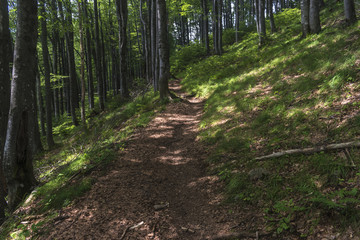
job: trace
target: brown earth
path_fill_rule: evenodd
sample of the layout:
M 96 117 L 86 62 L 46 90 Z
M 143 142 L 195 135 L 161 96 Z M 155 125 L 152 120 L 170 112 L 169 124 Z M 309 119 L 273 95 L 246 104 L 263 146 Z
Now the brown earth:
M 255 238 L 260 216 L 244 216 L 245 212 L 249 212 L 234 206 L 223 204 L 223 185 L 216 176 L 209 175 L 206 170 L 205 159 L 207 155 L 206 149 L 197 139 L 199 123 L 203 107 L 203 101 L 193 97 L 182 95 L 178 82 L 173 82 L 170 87 L 186 100 L 169 104 L 164 112 L 159 113 L 146 128 L 139 129 L 131 138 L 125 151 L 120 152 L 117 160 L 110 165 L 105 172 L 101 171 L 91 174 L 97 178 L 91 190 L 72 205 L 62 210 L 61 215 L 46 228 L 50 231 L 39 239 L 155 239 L 159 240 L 174 239 L 223 239 L 217 237 L 246 229 L 249 236 Z M 130 229 L 137 224 L 141 225 Z

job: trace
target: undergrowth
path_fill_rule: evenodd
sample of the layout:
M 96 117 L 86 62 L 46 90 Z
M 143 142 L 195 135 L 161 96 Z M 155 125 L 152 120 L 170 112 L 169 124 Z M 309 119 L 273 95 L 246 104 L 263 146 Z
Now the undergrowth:
M 90 173 L 94 170 L 100 171 L 105 170 L 107 165 L 116 159 L 117 153 L 123 150 L 126 145 L 127 139 L 137 127 L 145 127 L 157 111 L 161 111 L 165 106 L 159 99 L 158 94 L 153 92 L 149 92 L 127 102 L 122 99 L 115 97 L 107 103 L 107 109 L 101 113 L 96 109 L 88 113 L 86 126 L 73 126 L 70 117 L 63 116 L 54 128 L 54 137 L 57 144 L 56 147 L 37 156 L 34 169 L 41 184 L 31 195 L 32 201 L 26 202 L 3 224 L 0 234 L 0 239 L 6 239 L 10 237 L 14 239 L 22 239 L 39 234 L 43 231 L 42 226 L 59 215 L 58 210 L 72 204 L 74 200 L 88 191 L 95 182 Z M 42 220 L 29 225 L 27 219 L 35 215 L 40 216 Z
M 349 149 L 345 151 L 325 152 L 309 155 L 293 155 L 256 162 L 255 157 L 289 149 L 309 147 L 357 140 L 360 133 L 360 117 L 359 113 L 360 97 L 360 43 L 359 22 L 352 26 L 345 26 L 342 3 L 330 1 L 321 13 L 322 30 L 320 34 L 301 38 L 300 9 L 287 9 L 275 16 L 278 32 L 268 35 L 266 45 L 258 49 L 258 37 L 256 33 L 246 33 L 239 42 L 225 47 L 223 56 L 212 56 L 187 66 L 181 74 L 184 78 L 182 84 L 187 91 L 207 99 L 201 124 L 201 140 L 213 151 L 209 159 L 213 172 L 219 175 L 227 184 L 228 200 L 235 203 L 255 206 L 263 211 L 268 229 L 275 232 L 279 235 L 293 233 L 305 238 L 313 234 L 318 225 L 331 223 L 338 227 L 338 232 L 342 227 L 357 226 L 360 219 L 359 181 L 360 150 L 356 149 Z M 249 173 L 255 169 L 263 169 L 270 172 L 259 179 L 249 180 Z M 297 227 L 296 223 L 302 221 L 308 223 L 301 227 Z

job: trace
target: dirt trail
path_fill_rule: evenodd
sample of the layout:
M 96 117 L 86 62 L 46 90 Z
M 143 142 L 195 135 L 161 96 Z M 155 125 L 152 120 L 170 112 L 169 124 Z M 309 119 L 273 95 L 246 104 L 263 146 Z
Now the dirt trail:
M 140 129 L 131 138 L 125 151 L 119 153 L 118 159 L 107 168 L 107 173 L 100 176 L 90 191 L 73 205 L 62 211 L 63 220 L 53 223 L 49 236 L 43 236 L 42 239 L 122 239 L 159 239 L 163 240 L 172 239 L 208 239 L 219 234 L 229 233 L 232 227 L 241 224 L 241 214 L 239 210 L 220 204 L 223 199 L 221 193 L 222 186 L 216 177 L 207 175 L 204 163 L 207 154 L 205 149 L 196 139 L 198 132 L 198 124 L 202 113 L 203 103 L 198 99 L 184 96 L 188 101 L 169 104 L 164 112 L 158 114 L 146 128 Z M 173 82 L 171 87 L 177 94 L 181 94 L 178 82 Z M 168 204 L 168 207 L 155 211 L 154 205 Z M 142 222 L 142 225 L 132 230 L 127 228 Z

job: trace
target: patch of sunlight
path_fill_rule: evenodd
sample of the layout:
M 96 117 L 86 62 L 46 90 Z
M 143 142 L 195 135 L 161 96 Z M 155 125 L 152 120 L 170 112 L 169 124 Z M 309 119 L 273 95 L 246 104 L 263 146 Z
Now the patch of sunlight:
M 287 112 L 286 117 L 289 118 L 293 117 L 298 114 L 301 113 L 307 115 L 310 113 L 311 113 L 311 109 L 307 107 L 293 107 L 287 110 Z
M 232 119 L 226 118 L 228 119 L 221 119 L 213 121 L 210 125 L 212 127 L 223 125 L 230 121 Z
M 68 155 L 64 161 L 63 160 L 63 164 L 65 164 L 69 162 L 74 160 L 77 156 L 77 154 L 75 153 Z

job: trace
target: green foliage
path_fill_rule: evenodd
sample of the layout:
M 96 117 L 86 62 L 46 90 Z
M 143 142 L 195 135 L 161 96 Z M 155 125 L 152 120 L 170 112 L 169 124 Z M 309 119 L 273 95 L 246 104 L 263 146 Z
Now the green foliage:
M 308 230 L 319 222 L 319 213 L 332 221 L 344 221 L 348 224 L 355 224 L 359 221 L 358 182 L 359 177 L 349 163 L 349 158 L 335 152 L 306 155 L 291 155 L 259 162 L 254 161 L 254 157 L 289 149 L 310 147 L 337 142 L 354 141 L 360 134 L 360 119 L 358 115 L 359 69 L 360 45 L 358 32 L 359 24 L 345 28 L 335 19 L 342 18 L 341 3 L 336 3 L 337 8 L 323 10 L 323 30 L 320 34 L 301 39 L 300 9 L 287 9 L 275 16 L 278 32 L 268 36 L 266 47 L 258 48 L 258 34 L 241 30 L 241 42 L 225 47 L 223 56 L 211 56 L 187 66 L 181 75 L 184 76 L 183 87 L 189 92 L 206 98 L 204 113 L 200 126 L 202 131 L 200 135 L 201 140 L 214 150 L 209 158 L 214 170 L 227 185 L 228 200 L 256 206 L 266 210 L 270 228 L 280 234 L 290 230 L 293 222 L 300 216 L 311 222 Z M 271 173 L 264 179 L 252 183 L 249 179 L 249 171 L 258 167 L 270 169 Z M 360 164 L 360 151 L 353 149 L 349 151 L 356 166 Z M 233 32 L 223 34 L 230 44 L 233 39 Z
M 171 62 L 171 72 L 176 73 L 183 70 L 188 66 L 194 63 L 199 61 L 204 57 L 206 56 L 206 49 L 199 43 L 194 43 L 187 46 L 182 47 L 176 51 L 176 52 L 173 56 L 172 55 L 170 60 Z

